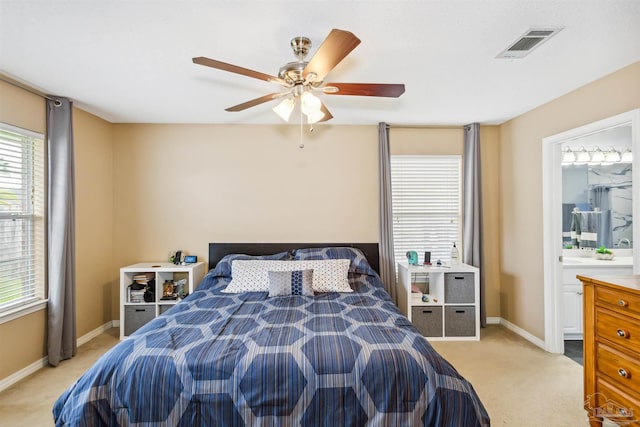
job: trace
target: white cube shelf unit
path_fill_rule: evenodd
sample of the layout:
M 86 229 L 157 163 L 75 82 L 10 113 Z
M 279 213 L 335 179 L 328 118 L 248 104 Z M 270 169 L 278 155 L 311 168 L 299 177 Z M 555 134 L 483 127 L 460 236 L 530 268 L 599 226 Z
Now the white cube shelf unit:
M 183 295 L 191 294 L 205 275 L 205 262 L 198 262 L 193 264 L 177 265 L 166 262 L 144 262 L 127 266 L 120 269 L 120 340 L 130 335 L 142 326 L 178 303 L 181 299 L 163 299 L 165 282 L 172 281 L 176 282 L 182 279 L 186 279 L 186 283 L 183 289 Z M 135 281 L 133 276 L 146 275 L 154 280 L 154 288 L 155 292 L 151 293 L 152 299 L 148 301 L 141 300 L 139 296 L 132 297 L 128 287 Z
M 466 264 L 461 264 L 449 267 L 445 266 L 410 265 L 406 263 L 399 263 L 397 288 L 398 306 L 418 330 L 429 340 L 480 340 L 479 280 L 479 269 Z M 412 286 L 418 277 L 426 279 L 422 285 L 428 286 L 428 292 L 412 293 Z

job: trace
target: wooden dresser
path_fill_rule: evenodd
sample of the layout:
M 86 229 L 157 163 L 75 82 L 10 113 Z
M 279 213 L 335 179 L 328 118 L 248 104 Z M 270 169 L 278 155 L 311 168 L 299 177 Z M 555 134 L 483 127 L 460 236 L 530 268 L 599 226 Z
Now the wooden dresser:
M 585 406 L 592 426 L 600 426 L 603 417 L 621 425 L 640 426 L 640 276 L 602 276 L 586 277 L 578 275 L 583 284 L 584 346 L 584 392 Z

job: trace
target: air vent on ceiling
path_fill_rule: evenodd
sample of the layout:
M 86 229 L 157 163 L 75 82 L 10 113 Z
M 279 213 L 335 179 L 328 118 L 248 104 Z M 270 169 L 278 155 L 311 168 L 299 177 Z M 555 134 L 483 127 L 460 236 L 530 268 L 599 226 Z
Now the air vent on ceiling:
M 539 46 L 562 30 L 562 28 L 536 28 L 534 29 L 530 29 L 526 32 L 506 49 L 499 54 L 496 58 L 519 59 L 526 56 Z

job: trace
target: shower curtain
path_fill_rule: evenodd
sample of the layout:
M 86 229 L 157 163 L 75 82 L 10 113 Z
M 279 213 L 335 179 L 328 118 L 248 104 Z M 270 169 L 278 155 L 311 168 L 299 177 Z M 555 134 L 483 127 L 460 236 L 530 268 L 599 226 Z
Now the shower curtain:
M 611 214 L 611 188 L 604 186 L 597 186 L 592 189 L 592 198 L 594 207 L 599 208 L 602 213 L 598 228 L 598 245 L 602 245 L 608 248 L 613 247 Z

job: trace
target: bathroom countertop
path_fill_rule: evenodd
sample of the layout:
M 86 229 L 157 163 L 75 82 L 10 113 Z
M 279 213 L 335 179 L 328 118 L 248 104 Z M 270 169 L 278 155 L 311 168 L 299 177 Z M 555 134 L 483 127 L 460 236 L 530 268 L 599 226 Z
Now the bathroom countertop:
M 611 260 L 601 260 L 591 257 L 583 257 L 563 256 L 563 267 L 574 267 L 578 268 L 587 266 L 594 267 L 596 266 L 601 267 L 633 267 L 633 256 L 616 256 Z

